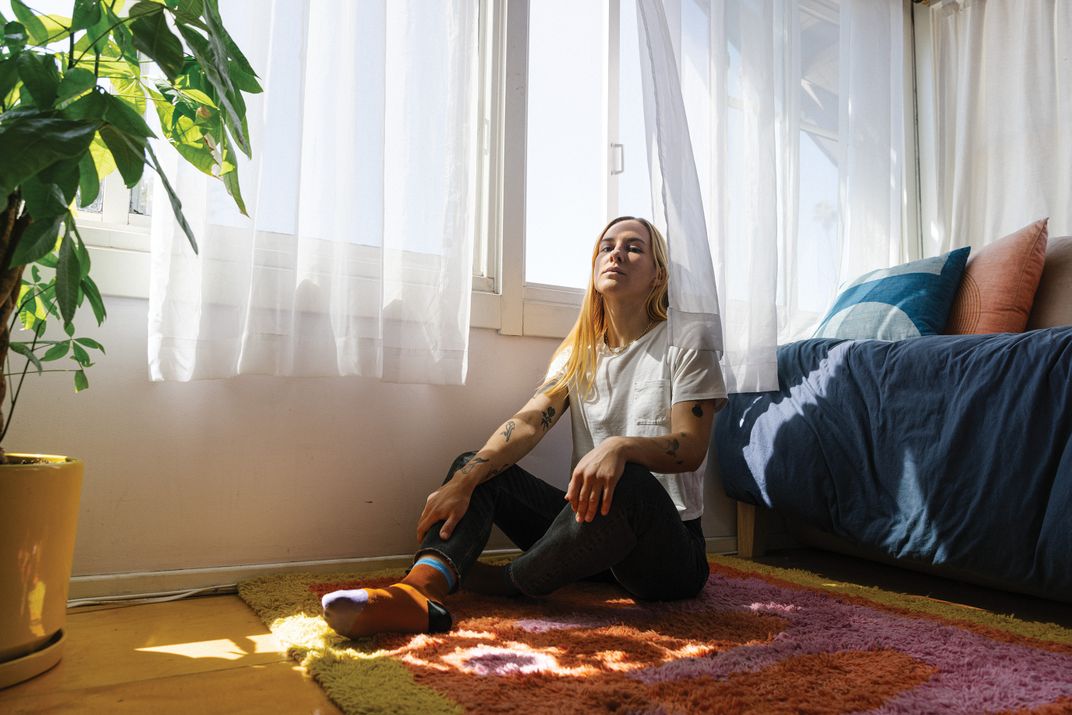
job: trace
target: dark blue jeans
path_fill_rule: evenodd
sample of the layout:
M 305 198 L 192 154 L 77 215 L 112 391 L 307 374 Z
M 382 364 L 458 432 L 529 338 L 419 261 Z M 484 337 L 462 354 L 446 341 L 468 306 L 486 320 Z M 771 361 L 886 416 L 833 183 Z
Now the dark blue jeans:
M 683 522 L 666 490 L 645 467 L 628 462 L 614 492 L 610 514 L 598 514 L 593 521 L 578 524 L 563 492 L 515 465 L 480 485 L 473 492 L 468 510 L 447 541 L 439 537 L 442 521 L 430 528 L 417 554 L 432 552 L 446 559 L 463 578 L 488 543 L 493 523 L 524 553 L 512 561 L 507 572 L 516 589 L 529 596 L 542 596 L 577 580 L 611 576 L 633 596 L 643 600 L 673 600 L 696 596 L 703 587 L 709 574 L 705 542 L 698 519 Z M 446 482 L 475 454 L 471 452 L 459 456 L 451 466 Z

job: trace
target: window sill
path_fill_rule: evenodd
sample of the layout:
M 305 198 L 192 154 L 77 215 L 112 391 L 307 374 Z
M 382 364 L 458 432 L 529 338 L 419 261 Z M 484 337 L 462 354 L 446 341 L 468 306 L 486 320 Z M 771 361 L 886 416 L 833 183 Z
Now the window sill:
M 92 275 L 103 295 L 124 298 L 149 299 L 150 256 L 146 249 L 148 237 L 146 232 L 134 230 L 120 231 L 80 226 L 80 231 L 87 242 L 92 264 Z M 540 287 L 527 287 L 523 309 L 523 336 L 562 338 L 568 333 L 576 318 L 580 297 L 575 291 Z M 472 293 L 470 327 L 498 330 L 502 328 L 503 297 L 497 293 L 483 289 L 487 280 L 476 276 Z

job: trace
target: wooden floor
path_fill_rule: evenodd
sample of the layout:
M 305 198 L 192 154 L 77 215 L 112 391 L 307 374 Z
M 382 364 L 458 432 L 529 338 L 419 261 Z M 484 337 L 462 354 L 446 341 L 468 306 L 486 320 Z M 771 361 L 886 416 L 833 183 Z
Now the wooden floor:
M 245 713 L 330 714 L 341 713 L 293 660 L 289 660 L 269 631 L 237 596 L 217 596 L 158 604 L 71 610 L 68 615 L 66 653 L 54 669 L 28 681 L 0 691 L 0 713 L 132 713 L 157 715 L 182 714 Z
M 151 715 L 235 713 L 340 714 L 319 688 L 282 651 L 276 640 L 238 596 L 217 596 L 159 604 L 72 610 L 68 617 L 68 640 L 63 660 L 54 669 L 30 681 L 0 691 L 0 713 L 147 713 Z M 1072 628 L 1072 604 L 1064 604 L 960 583 L 827 552 L 808 549 L 792 549 L 773 553 L 760 561 L 783 567 L 806 569 L 837 580 L 871 585 L 1009 614 L 1025 619 L 1059 623 Z

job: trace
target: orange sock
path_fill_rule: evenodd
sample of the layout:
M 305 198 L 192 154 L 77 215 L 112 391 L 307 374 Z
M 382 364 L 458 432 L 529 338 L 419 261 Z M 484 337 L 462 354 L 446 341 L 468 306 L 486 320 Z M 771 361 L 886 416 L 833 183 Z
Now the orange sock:
M 442 602 L 449 593 L 452 585 L 446 578 L 443 571 L 450 568 L 440 561 L 438 567 L 428 563 L 431 559 L 425 557 L 418 561 L 411 569 L 401 583 L 410 585 L 414 587 L 429 599 Z
M 452 624 L 450 615 L 442 605 L 429 599 L 411 584 L 399 583 L 385 588 L 374 588 L 336 591 L 325 595 L 321 600 L 325 619 L 335 632 L 351 639 L 386 632 L 419 633 L 449 631 Z

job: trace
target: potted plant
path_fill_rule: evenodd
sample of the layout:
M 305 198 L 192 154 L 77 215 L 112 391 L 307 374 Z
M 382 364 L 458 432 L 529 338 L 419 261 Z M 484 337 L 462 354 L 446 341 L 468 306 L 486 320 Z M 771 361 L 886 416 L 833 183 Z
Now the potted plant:
M 129 188 L 137 185 L 147 166 L 156 171 L 195 253 L 198 246 L 150 141 L 155 135 L 144 118 L 150 102 L 159 120 L 159 132 L 189 163 L 220 180 L 245 214 L 238 181 L 235 148 L 251 155 L 243 93 L 261 92 L 254 70 L 224 28 L 216 0 L 142 0 L 125 8 L 124 0 L 72 0 L 70 16 L 41 14 L 19 0 L 11 0 L 12 18 L 0 14 L 0 292 L 0 402 L 10 395 L 6 418 L 0 413 L 0 688 L 23 680 L 51 667 L 60 659 L 83 464 L 69 457 L 5 453 L 2 441 L 28 371 L 72 373 L 76 392 L 88 387 L 86 372 L 101 344 L 77 334 L 74 322 L 80 308 L 88 306 L 99 325 L 106 309 L 91 275 L 90 258 L 73 213 L 75 203 L 85 208 L 97 198 L 102 179 L 116 170 Z M 150 80 L 143 70 L 150 65 L 159 77 Z

